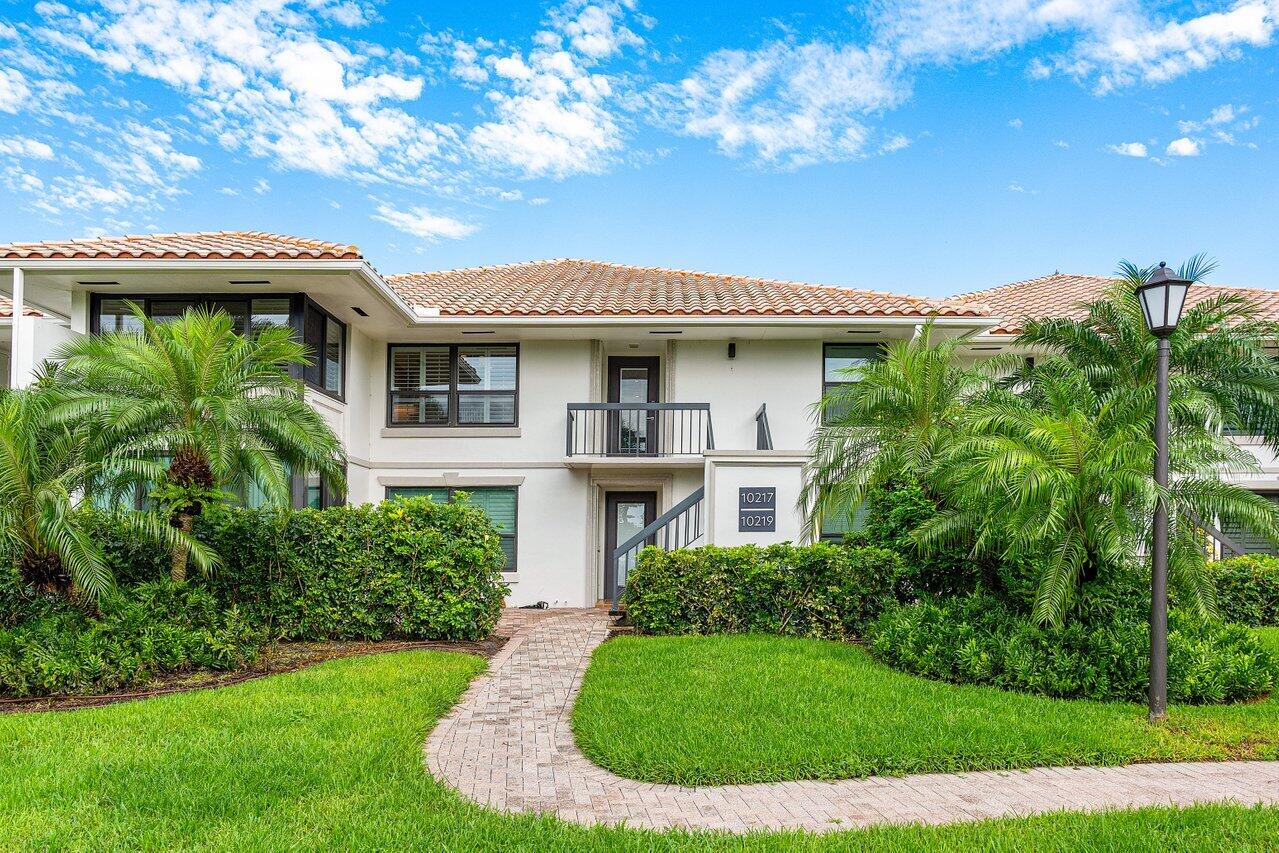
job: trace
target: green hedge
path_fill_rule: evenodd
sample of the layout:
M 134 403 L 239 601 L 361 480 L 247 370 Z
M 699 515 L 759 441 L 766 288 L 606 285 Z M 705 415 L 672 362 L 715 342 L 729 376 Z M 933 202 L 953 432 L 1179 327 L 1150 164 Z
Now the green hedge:
M 222 567 L 210 578 L 193 577 L 191 583 L 206 586 L 224 606 L 237 605 L 254 623 L 263 625 L 272 637 L 289 640 L 413 638 L 422 639 L 477 640 L 488 636 L 497 622 L 507 590 L 500 573 L 505 560 L 497 530 L 480 509 L 461 501 L 445 504 L 422 498 L 402 498 L 375 505 L 346 506 L 286 513 L 221 508 L 200 517 L 194 534 L 222 556 Z M 168 574 L 168 555 L 126 536 L 104 517 L 97 528 L 118 579 L 145 580 Z
M 1222 620 L 1256 626 L 1279 626 L 1279 558 L 1263 555 L 1249 555 L 1225 559 L 1210 564 L 1210 574 L 1216 586 L 1218 607 Z
M 177 586 L 167 580 L 116 589 L 99 603 L 100 613 L 91 617 L 64 602 L 42 597 L 35 605 L 38 615 L 0 631 L 0 695 L 19 696 L 97 693 L 144 684 L 156 676 L 198 668 L 217 670 L 238 669 L 255 660 L 267 636 L 262 628 L 252 624 L 238 608 L 223 608 L 210 591 L 193 585 Z M 7 577 L 3 585 L 13 590 L 15 579 Z
M 906 482 L 874 490 L 867 496 L 865 524 L 862 530 L 849 535 L 848 544 L 887 548 L 903 555 L 903 567 L 898 584 L 898 599 L 909 600 L 928 595 L 962 595 L 995 582 L 993 563 L 974 560 L 967 545 L 960 544 L 925 550 L 920 548 L 912 534 L 914 530 L 937 515 L 939 511 L 937 504 L 917 482 Z
M 373 639 L 396 638 L 478 640 L 491 634 L 507 591 L 500 572 L 505 560 L 497 531 L 481 510 L 463 502 L 439 504 L 422 497 L 371 505 L 280 513 L 222 508 L 200 517 L 195 533 L 222 556 L 222 567 L 210 578 L 196 576 L 180 587 L 168 582 L 169 554 L 123 529 L 110 515 L 90 513 L 85 526 L 103 547 L 117 580 L 116 590 L 99 603 L 100 613 L 91 616 L 62 599 L 39 594 L 21 584 L 10 559 L 0 559 L 0 694 L 17 696 L 101 692 L 141 684 L 157 675 L 194 668 L 234 669 L 253 659 L 265 643 L 274 640 Z
M 641 552 L 636 567 L 629 573 L 625 598 L 628 615 L 640 632 L 650 634 L 763 633 L 839 639 L 855 636 L 894 599 L 894 588 L 903 568 L 895 552 L 877 548 L 856 548 L 823 543 L 799 547 L 788 543 L 769 546 L 705 547 L 664 552 L 652 547 Z
M 917 675 L 950 682 L 980 684 L 1062 698 L 1144 701 L 1148 682 L 1149 628 L 1134 608 L 1101 607 L 1059 629 L 1040 628 L 1007 609 L 991 595 L 976 593 L 969 596 L 921 602 L 888 610 L 867 631 L 871 653 L 893 667 Z M 1217 703 L 1249 699 L 1271 691 L 1279 674 L 1277 663 L 1245 625 L 1202 622 L 1174 609 L 1170 615 L 1169 650 L 1169 700 L 1186 703 Z

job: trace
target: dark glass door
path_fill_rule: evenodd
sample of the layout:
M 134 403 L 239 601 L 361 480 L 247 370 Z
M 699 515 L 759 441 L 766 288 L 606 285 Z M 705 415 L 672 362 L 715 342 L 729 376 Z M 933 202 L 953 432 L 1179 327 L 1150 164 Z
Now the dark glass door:
M 643 408 L 642 404 L 658 402 L 659 359 L 655 357 L 610 357 L 608 361 L 608 402 L 623 404 L 622 410 L 609 413 L 608 424 L 609 434 L 608 453 L 624 455 L 656 455 L 658 451 L 657 411 Z
M 617 566 L 613 558 L 615 549 L 639 533 L 656 519 L 657 496 L 655 492 L 607 492 L 606 497 L 606 514 L 604 584 L 603 595 L 611 600 L 615 595 L 619 580 Z M 634 555 L 630 555 L 622 567 L 627 570 L 633 565 Z

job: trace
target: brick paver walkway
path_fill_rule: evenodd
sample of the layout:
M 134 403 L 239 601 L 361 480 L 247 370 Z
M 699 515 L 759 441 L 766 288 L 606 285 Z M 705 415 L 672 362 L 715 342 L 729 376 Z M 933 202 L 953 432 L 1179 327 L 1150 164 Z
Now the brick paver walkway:
M 438 724 L 425 745 L 429 771 L 473 801 L 501 810 L 548 813 L 583 824 L 606 823 L 660 829 L 677 827 L 737 831 L 756 829 L 802 829 L 820 831 L 891 822 L 943 823 L 1062 810 L 1084 810 L 1221 801 L 1279 804 L 1279 762 L 1170 763 L 1106 768 L 1044 768 L 1021 771 L 933 774 L 830 782 L 806 781 L 691 788 L 626 780 L 591 763 L 576 747 L 570 726 L 570 712 L 591 653 L 607 636 L 607 616 L 599 611 L 560 610 L 518 614 L 512 639 L 490 663 L 490 672 L 474 682 L 457 707 Z

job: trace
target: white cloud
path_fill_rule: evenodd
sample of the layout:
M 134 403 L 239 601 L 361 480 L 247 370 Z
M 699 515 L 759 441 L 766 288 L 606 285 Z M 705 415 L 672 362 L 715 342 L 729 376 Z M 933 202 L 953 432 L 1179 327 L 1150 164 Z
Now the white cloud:
M 16 68 L 0 68 L 0 112 L 16 114 L 33 100 L 33 91 L 25 75 Z
M 303 5 L 282 0 L 232 0 L 218 3 L 171 0 L 113 0 L 98 10 L 74 12 L 53 2 L 36 6 L 44 22 L 32 30 L 36 37 L 62 53 L 91 59 L 113 75 L 131 74 L 160 81 L 187 97 L 192 116 L 224 147 L 267 159 L 283 167 L 358 178 L 424 181 L 434 176 L 427 164 L 439 147 L 442 130 L 409 115 L 398 105 L 419 98 L 425 81 L 376 49 L 354 49 L 318 34 L 322 21 L 348 27 L 362 24 L 368 17 L 366 6 L 341 0 L 307 0 Z
M 1062 140 L 1056 140 L 1052 143 L 1055 147 L 1063 149 L 1069 149 L 1070 145 L 1068 141 Z
M 849 46 L 838 48 L 822 41 L 799 45 L 776 41 L 756 51 L 721 50 L 713 54 L 677 87 L 666 87 L 662 92 L 668 104 L 673 103 L 682 121 L 680 129 L 688 135 L 714 140 L 723 154 L 748 156 L 765 166 L 794 168 L 822 161 L 846 160 L 864 156 L 872 133 L 867 121 L 873 113 L 898 105 L 910 95 L 909 85 L 899 77 L 891 56 L 883 51 Z
M 253 187 L 253 192 L 259 195 L 263 195 L 271 190 L 271 186 L 268 180 L 264 178 L 257 178 Z
M 466 137 L 471 155 L 488 168 L 513 170 L 524 177 L 563 178 L 571 174 L 600 173 L 616 162 L 625 146 L 625 130 L 619 114 L 620 78 L 602 69 L 629 48 L 642 48 L 645 42 L 626 24 L 634 8 L 634 0 L 595 2 L 572 0 L 550 11 L 547 26 L 533 35 L 533 46 L 527 53 L 500 45 L 452 42 L 450 73 L 468 83 L 491 83 L 485 94 L 492 116 L 470 130 Z
M 1008 190 L 1013 193 L 1022 194 L 1037 195 L 1039 190 L 1028 189 L 1016 182 L 1014 182 L 1008 185 Z
M 1019 118 L 1014 118 L 1008 121 L 1008 126 L 1014 129 L 1022 129 L 1024 122 Z
M 1140 158 L 1144 158 L 1148 156 L 1148 148 L 1144 143 L 1138 142 L 1128 142 L 1118 144 L 1108 145 L 1107 150 L 1124 156 Z
M 688 135 L 713 139 L 722 152 L 750 157 L 761 165 L 783 168 L 860 156 L 878 115 L 907 101 L 917 74 L 930 67 L 976 63 L 1041 44 L 1025 68 L 1031 77 L 1070 76 L 1101 94 L 1137 84 L 1155 85 L 1239 56 L 1246 49 L 1271 44 L 1279 16 L 1279 0 L 1236 0 L 1223 9 L 1226 0 L 1148 6 L 1136 0 L 879 0 L 866 7 L 867 36 L 856 41 L 769 41 L 749 50 L 719 50 L 706 57 L 683 82 L 677 98 L 665 98 L 658 110 L 675 113 L 675 126 Z M 860 73 L 847 74 L 849 61 Z M 1017 117 L 1008 124 L 1020 128 Z
M 427 242 L 433 242 L 443 239 L 458 240 L 469 236 L 479 230 L 477 225 L 434 213 L 422 206 L 416 206 L 402 212 L 391 203 L 378 203 L 373 219 L 386 223 L 399 230 L 417 237 Z
M 47 160 L 53 159 L 54 153 L 53 148 L 44 142 L 24 137 L 0 137 L 0 154 L 6 154 L 14 157 Z
M 1182 137 L 1169 143 L 1165 152 L 1168 156 L 1187 157 L 1198 156 L 1201 152 L 1199 142 L 1188 137 Z

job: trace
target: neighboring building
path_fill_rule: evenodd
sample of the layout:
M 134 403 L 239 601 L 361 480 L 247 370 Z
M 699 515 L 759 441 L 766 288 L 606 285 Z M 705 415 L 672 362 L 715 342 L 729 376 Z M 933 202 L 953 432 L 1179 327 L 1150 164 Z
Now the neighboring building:
M 611 598 L 628 560 L 614 561 L 614 551 L 654 521 L 670 521 L 654 536 L 668 543 L 772 541 L 799 536 L 793 508 L 812 424 L 811 408 L 843 367 L 874 356 L 883 341 L 912 336 L 931 317 L 942 334 L 970 337 L 974 357 L 1008 345 L 1022 318 L 1048 309 L 1063 314 L 1104 287 L 1108 279 L 1055 276 L 952 299 L 932 299 L 853 289 L 565 259 L 448 271 L 381 276 L 354 246 L 254 232 L 218 232 L 0 245 L 0 263 L 25 316 L 15 329 L 11 304 L 0 303 L 0 343 L 13 381 L 19 384 L 68 336 L 128 327 L 129 299 L 155 317 L 173 317 L 197 302 L 222 307 L 241 322 L 289 324 L 319 357 L 300 374 L 308 397 L 345 443 L 349 459 L 347 501 L 368 503 L 396 494 L 426 494 L 443 501 L 464 490 L 499 524 L 508 554 L 512 604 L 584 605 Z M 295 504 L 320 506 L 339 501 L 318 478 L 295 477 Z M 1266 298 L 1279 316 L 1279 294 L 1257 291 Z

